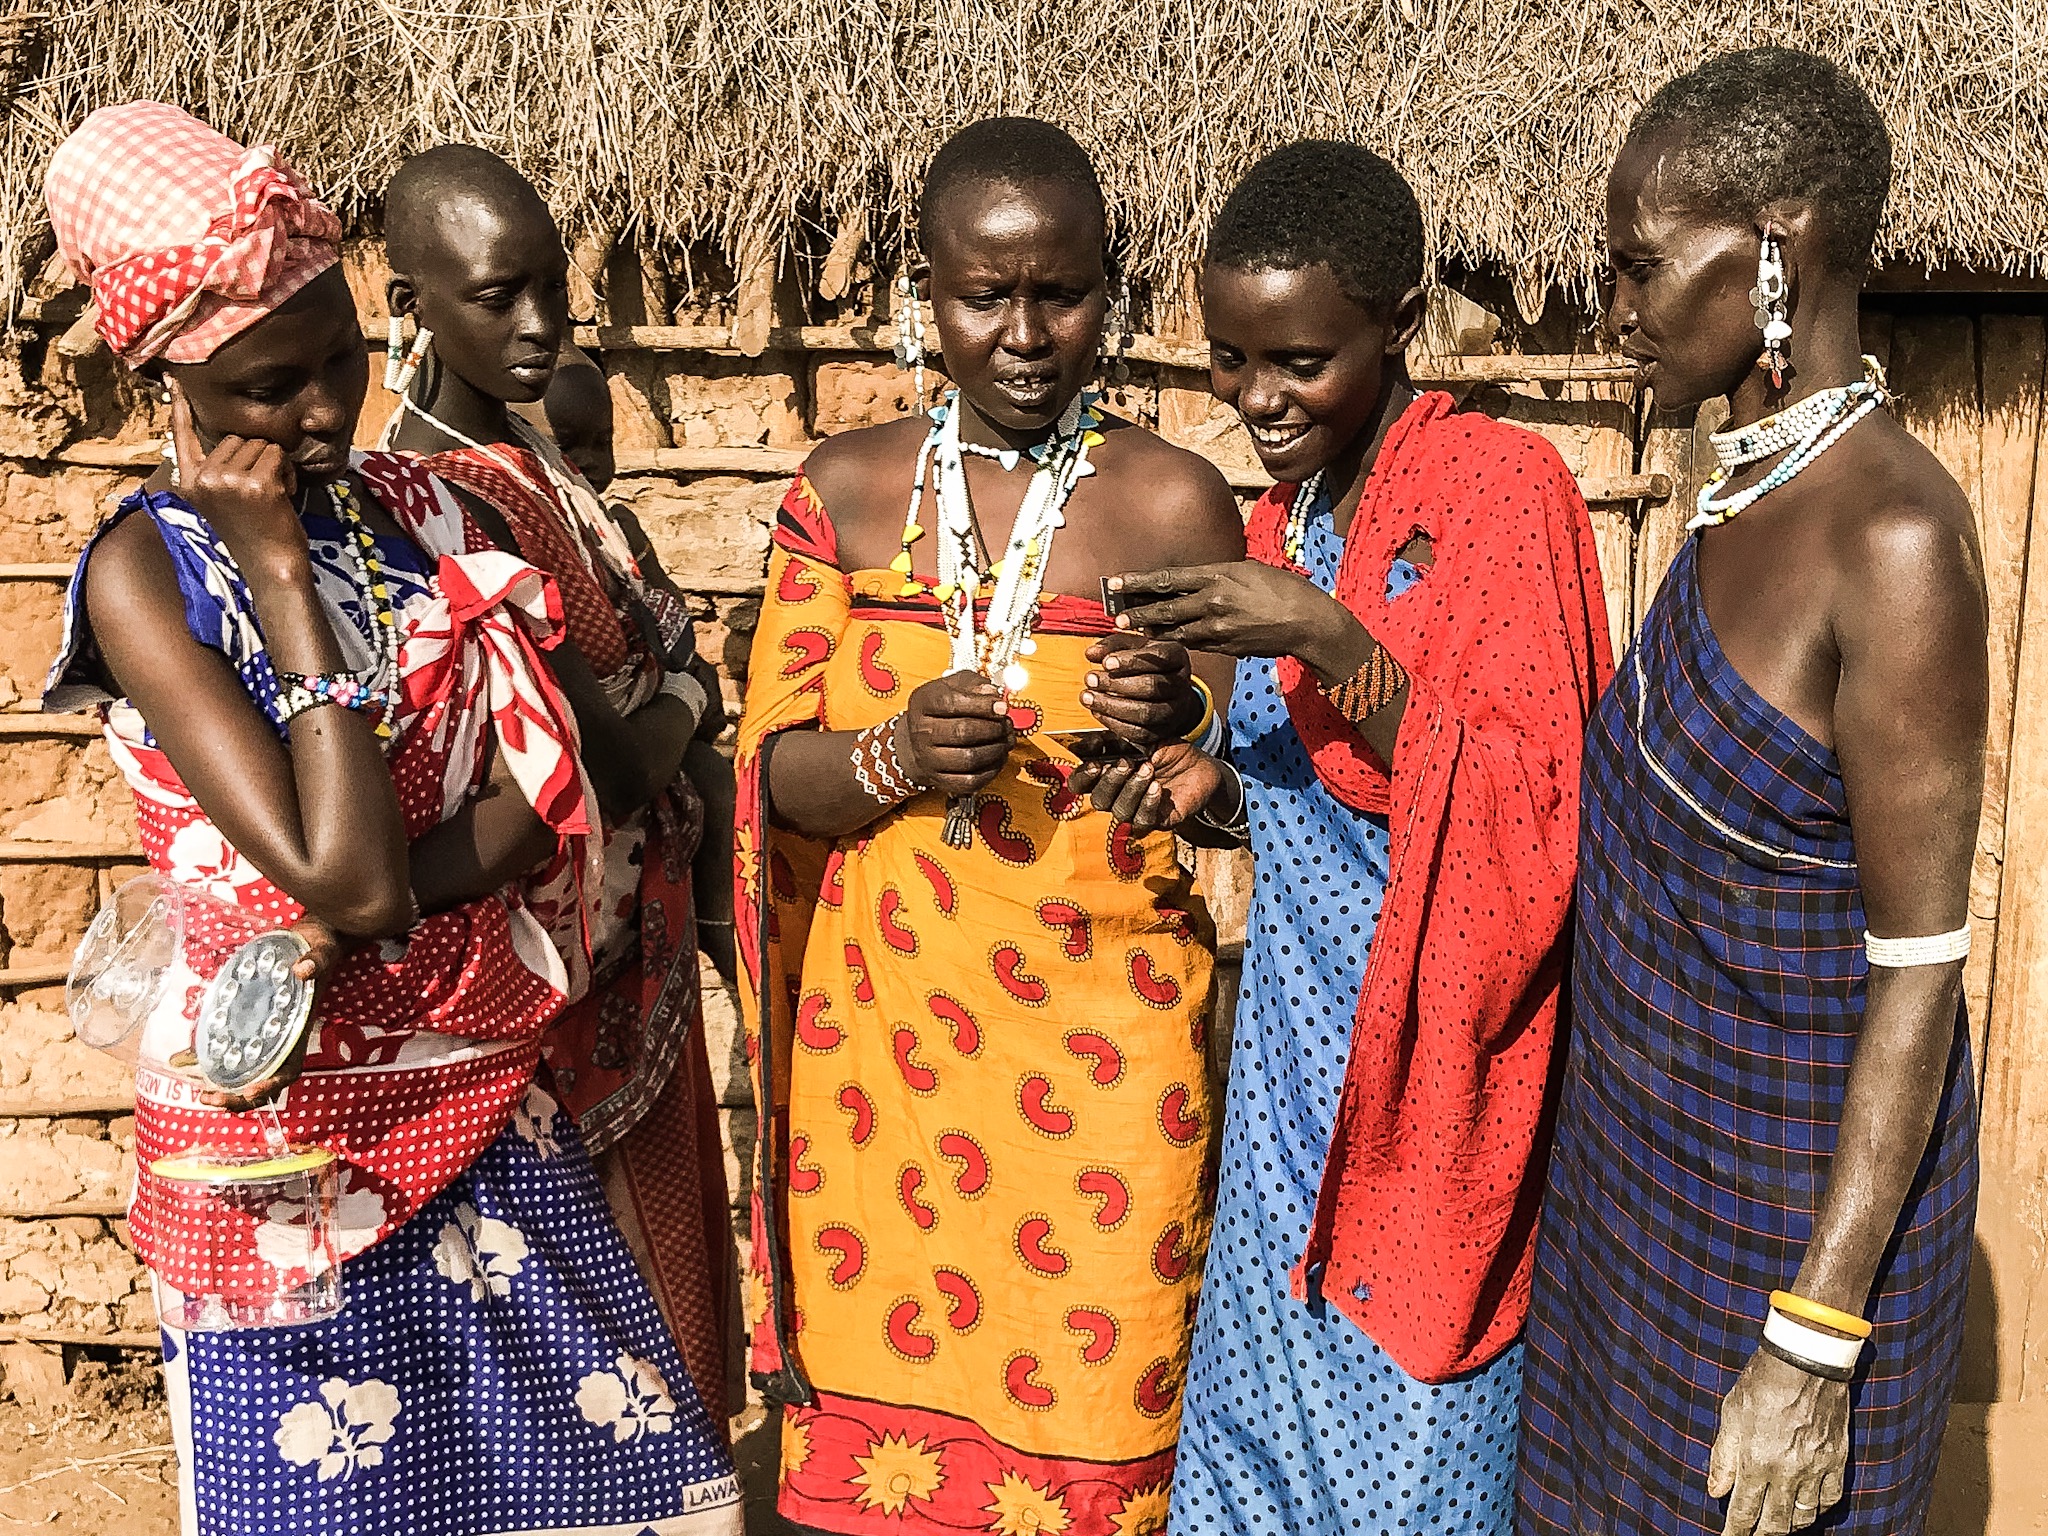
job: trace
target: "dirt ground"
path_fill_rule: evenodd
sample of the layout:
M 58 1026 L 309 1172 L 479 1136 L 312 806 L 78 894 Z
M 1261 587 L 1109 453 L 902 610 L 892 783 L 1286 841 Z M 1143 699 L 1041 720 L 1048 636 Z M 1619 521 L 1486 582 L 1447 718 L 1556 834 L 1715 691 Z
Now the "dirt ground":
M 0 1402 L 0 1536 L 14 1529 L 46 1529 L 67 1536 L 177 1536 L 176 1468 L 154 1358 L 137 1354 L 113 1361 L 85 1360 L 74 1365 L 70 1404 L 39 1412 L 10 1398 Z M 2048 1536 L 2048 1405 L 1959 1405 L 1953 1413 L 1927 1536 Z M 790 1529 L 772 1515 L 775 1429 L 755 1411 L 736 1423 L 736 1449 L 749 1496 L 749 1536 L 782 1536 Z

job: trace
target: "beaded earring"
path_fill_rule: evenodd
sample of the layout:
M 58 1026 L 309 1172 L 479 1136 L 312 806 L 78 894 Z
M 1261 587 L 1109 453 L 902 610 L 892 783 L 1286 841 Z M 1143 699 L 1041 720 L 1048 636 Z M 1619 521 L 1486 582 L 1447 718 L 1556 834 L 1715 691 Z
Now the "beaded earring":
M 1114 302 L 1107 320 L 1100 366 L 1101 375 L 1107 385 L 1121 387 L 1129 382 L 1132 373 L 1126 355 L 1134 339 L 1131 322 L 1132 310 L 1128 278 L 1121 280 L 1117 298 Z
M 895 283 L 901 301 L 894 355 L 899 367 L 910 368 L 912 375 L 913 410 L 922 410 L 925 398 L 925 324 L 916 282 L 910 270 L 911 260 L 906 244 L 904 256 L 904 270 Z
M 1749 296 L 1755 308 L 1755 322 L 1762 333 L 1764 349 L 1758 365 L 1769 370 L 1774 388 L 1782 388 L 1789 361 L 1787 350 L 1791 329 L 1787 316 L 1788 283 L 1777 238 L 1767 229 L 1761 237 L 1757 282 Z
M 398 314 L 389 317 L 387 336 L 387 352 L 384 383 L 388 392 L 402 396 L 407 394 L 431 346 L 433 333 L 425 327 L 418 328 L 409 351 L 404 347 L 402 321 Z

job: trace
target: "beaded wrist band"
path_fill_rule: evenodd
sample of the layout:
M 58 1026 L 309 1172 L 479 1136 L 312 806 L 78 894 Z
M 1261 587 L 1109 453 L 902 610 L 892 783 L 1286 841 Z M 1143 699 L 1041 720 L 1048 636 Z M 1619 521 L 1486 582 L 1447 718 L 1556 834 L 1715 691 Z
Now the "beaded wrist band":
M 357 712 L 382 711 L 391 697 L 387 692 L 369 687 L 353 674 L 343 672 L 308 675 L 282 671 L 278 677 L 283 686 L 279 702 L 283 718 L 287 721 L 317 706 L 331 704 Z
M 1382 645 L 1375 642 L 1371 655 L 1352 675 L 1337 684 L 1323 688 L 1324 696 L 1345 718 L 1355 724 L 1361 723 L 1394 701 L 1410 678 L 1405 670 Z
M 856 733 L 851 760 L 856 779 L 862 790 L 884 808 L 891 808 L 922 792 L 924 787 L 902 765 L 896 747 L 897 733 L 904 716 L 900 714 Z

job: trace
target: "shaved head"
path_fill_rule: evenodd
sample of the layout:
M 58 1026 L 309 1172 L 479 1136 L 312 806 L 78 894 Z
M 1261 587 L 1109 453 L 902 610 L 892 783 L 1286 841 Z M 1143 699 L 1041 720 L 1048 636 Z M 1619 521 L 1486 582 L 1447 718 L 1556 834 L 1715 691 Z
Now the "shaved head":
M 524 176 L 496 155 L 475 146 L 452 144 L 430 149 L 405 162 L 386 189 L 386 252 L 392 270 L 388 293 L 393 315 L 410 313 L 432 338 L 433 378 L 449 372 L 482 395 L 506 404 L 540 400 L 569 333 L 567 256 L 560 232 L 546 203 Z
M 451 230 L 481 209 L 522 228 L 544 229 L 552 239 L 559 240 L 551 212 L 535 188 L 519 171 L 494 153 L 473 145 L 449 144 L 430 149 L 405 160 L 388 185 L 385 199 L 386 252 L 394 270 L 409 271 L 433 258 Z

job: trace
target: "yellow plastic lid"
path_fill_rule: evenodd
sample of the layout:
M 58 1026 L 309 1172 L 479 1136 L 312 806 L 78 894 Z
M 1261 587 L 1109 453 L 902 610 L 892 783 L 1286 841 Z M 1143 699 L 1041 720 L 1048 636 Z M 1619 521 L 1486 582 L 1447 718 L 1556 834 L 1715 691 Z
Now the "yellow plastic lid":
M 334 1152 L 321 1148 L 307 1148 L 289 1151 L 257 1162 L 239 1163 L 208 1156 L 196 1149 L 159 1159 L 150 1165 L 150 1172 L 157 1177 L 175 1181 L 206 1182 L 237 1181 L 277 1178 L 310 1171 L 327 1166 L 336 1160 Z

